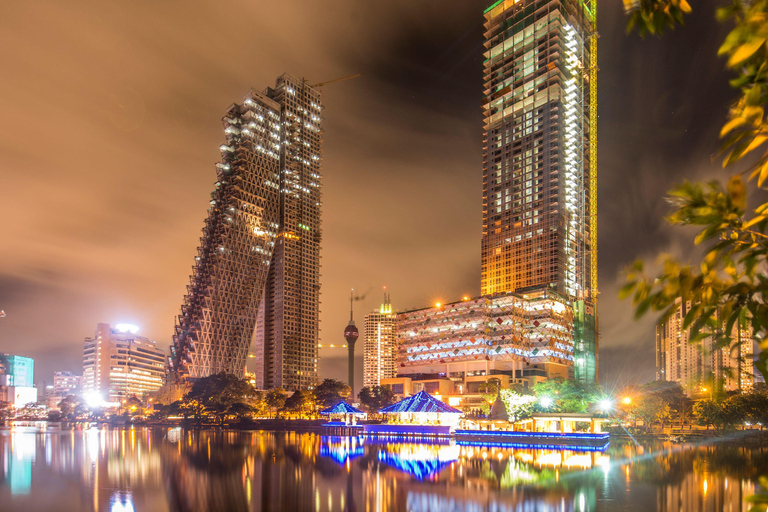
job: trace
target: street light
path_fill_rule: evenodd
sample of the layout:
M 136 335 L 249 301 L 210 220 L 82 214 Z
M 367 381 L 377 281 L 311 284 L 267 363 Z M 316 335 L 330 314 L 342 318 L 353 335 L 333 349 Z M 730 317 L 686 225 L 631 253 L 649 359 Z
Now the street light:
M 602 399 L 599 404 L 600 408 L 601 411 L 606 412 L 610 410 L 611 410 L 613 404 L 612 404 L 611 400 L 607 399 Z
M 539 404 L 544 408 L 548 408 L 552 406 L 553 402 L 552 398 L 546 396 L 539 399 Z
M 625 397 L 624 397 L 622 401 L 623 404 L 627 405 L 631 404 L 632 400 L 631 397 L 627 397 L 629 396 Z

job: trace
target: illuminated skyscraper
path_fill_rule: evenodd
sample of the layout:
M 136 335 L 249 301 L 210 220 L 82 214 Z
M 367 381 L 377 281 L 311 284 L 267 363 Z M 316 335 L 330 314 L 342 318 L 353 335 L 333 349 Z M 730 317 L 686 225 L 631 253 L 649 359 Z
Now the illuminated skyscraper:
M 256 385 L 261 388 L 284 387 L 291 390 L 314 385 L 317 379 L 319 292 L 319 269 L 321 186 L 320 173 L 321 106 L 319 93 L 304 81 L 286 74 L 277 78 L 276 86 L 261 93 L 251 89 L 242 103 L 232 105 L 223 119 L 226 142 L 221 146 L 222 162 L 216 165 L 218 175 L 188 291 L 176 324 L 170 367 L 178 377 L 200 378 L 223 371 L 242 377 L 254 333 L 257 341 L 254 347 Z
M 595 0 L 500 0 L 485 10 L 484 117 L 484 165 L 481 294 L 486 295 L 542 289 L 551 289 L 567 297 L 574 307 L 574 367 L 576 380 L 593 383 L 597 378 L 596 159 L 596 66 Z
M 363 374 L 364 386 L 371 387 L 380 385 L 381 379 L 393 378 L 397 375 L 396 356 L 396 344 L 395 321 L 396 315 L 393 313 L 389 294 L 385 293 L 384 301 L 379 309 L 365 316 L 363 333 L 364 337 L 364 367 Z
M 125 324 L 118 324 L 113 328 L 107 323 L 98 323 L 94 338 L 85 338 L 84 342 L 82 387 L 84 395 L 89 402 L 101 404 L 105 403 L 111 406 L 116 406 L 133 395 L 139 398 L 162 387 L 165 376 L 165 353 L 157 348 L 155 342 L 137 334 L 139 328 Z

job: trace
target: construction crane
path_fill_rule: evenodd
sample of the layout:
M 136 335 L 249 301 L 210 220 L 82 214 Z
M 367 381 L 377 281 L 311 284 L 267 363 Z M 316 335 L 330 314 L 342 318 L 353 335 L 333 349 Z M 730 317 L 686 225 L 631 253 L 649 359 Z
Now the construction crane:
M 325 85 L 342 81 L 362 76 L 361 74 L 356 74 L 344 77 L 311 85 L 311 87 L 316 88 L 321 87 Z

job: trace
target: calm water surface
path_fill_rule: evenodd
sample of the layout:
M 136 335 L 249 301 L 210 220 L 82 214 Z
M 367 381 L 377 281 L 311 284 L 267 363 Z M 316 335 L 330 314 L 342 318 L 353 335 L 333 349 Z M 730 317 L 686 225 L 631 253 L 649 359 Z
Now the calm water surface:
M 747 511 L 742 499 L 755 492 L 758 474 L 768 474 L 768 449 L 748 448 L 729 443 L 700 446 L 659 443 L 640 445 L 616 440 L 605 451 L 545 450 L 478 445 L 360 442 L 344 438 L 329 438 L 311 434 L 198 430 L 175 428 L 68 428 L 0 427 L 0 511 L 98 511 L 125 512 L 277 510 L 302 511 L 375 511 L 398 510 L 448 512 L 501 511 Z

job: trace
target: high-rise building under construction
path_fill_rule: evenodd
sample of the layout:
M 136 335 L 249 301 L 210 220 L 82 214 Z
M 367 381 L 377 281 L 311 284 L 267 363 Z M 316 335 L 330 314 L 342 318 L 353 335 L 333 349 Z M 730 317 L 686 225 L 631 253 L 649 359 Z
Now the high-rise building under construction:
M 485 11 L 483 214 L 481 293 L 485 295 L 550 288 L 568 298 L 574 310 L 574 374 L 578 381 L 594 382 L 597 378 L 596 101 L 596 0 L 499 0 Z
M 275 87 L 261 92 L 251 90 L 240 104 L 231 105 L 223 119 L 226 141 L 221 146 L 222 161 L 216 165 L 217 179 L 189 286 L 176 326 L 169 367 L 179 377 L 201 378 L 221 371 L 243 376 L 254 332 L 257 339 L 252 351 L 255 358 L 257 387 L 296 389 L 314 385 L 317 379 L 319 295 L 319 270 L 321 187 L 321 105 L 319 92 L 303 80 L 286 74 L 277 78 Z

